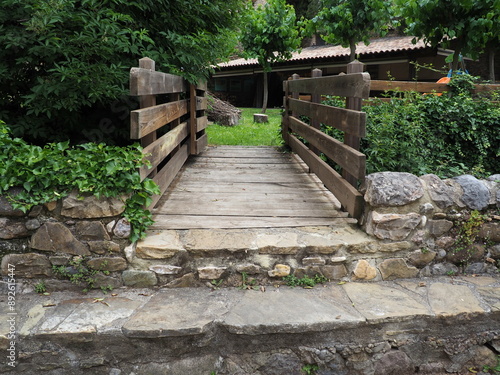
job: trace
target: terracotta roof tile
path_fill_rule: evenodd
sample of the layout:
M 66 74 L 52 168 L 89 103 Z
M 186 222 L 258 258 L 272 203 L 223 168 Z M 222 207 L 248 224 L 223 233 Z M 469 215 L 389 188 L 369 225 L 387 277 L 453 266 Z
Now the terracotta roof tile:
M 371 40 L 367 47 L 363 42 L 357 45 L 356 53 L 362 55 L 413 50 L 422 49 L 426 47 L 423 41 L 419 41 L 415 44 L 412 43 L 413 36 L 395 36 L 375 39 Z M 334 46 L 330 45 L 325 45 L 321 46 L 315 46 L 303 48 L 300 53 L 296 52 L 292 54 L 292 58 L 287 61 L 296 61 L 349 56 L 350 52 L 349 48 L 345 48 L 339 45 Z M 240 58 L 224 63 L 218 64 L 219 68 L 256 65 L 258 64 L 257 59 L 248 59 Z

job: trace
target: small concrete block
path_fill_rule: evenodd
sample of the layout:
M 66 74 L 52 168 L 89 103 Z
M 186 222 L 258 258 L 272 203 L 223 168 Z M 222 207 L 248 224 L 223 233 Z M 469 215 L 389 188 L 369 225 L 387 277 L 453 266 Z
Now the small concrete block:
M 254 114 L 253 117 L 255 123 L 267 123 L 268 121 L 268 115 L 262 114 Z
M 219 279 L 227 268 L 225 267 L 200 267 L 196 270 L 198 271 L 198 275 L 200 279 L 213 280 Z

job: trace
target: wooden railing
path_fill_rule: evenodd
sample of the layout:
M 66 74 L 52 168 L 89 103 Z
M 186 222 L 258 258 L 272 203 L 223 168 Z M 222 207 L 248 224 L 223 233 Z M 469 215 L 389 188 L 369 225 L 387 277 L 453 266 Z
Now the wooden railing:
M 290 80 L 284 82 L 284 89 L 285 93 L 284 102 L 285 112 L 282 125 L 282 132 L 285 143 L 291 147 L 320 179 L 323 183 L 339 200 L 342 205 L 352 217 L 357 218 L 361 216 L 363 208 L 363 196 L 357 189 L 358 183 L 364 180 L 366 171 L 366 156 L 359 151 L 360 138 L 365 137 L 366 127 L 366 114 L 361 111 L 361 102 L 363 98 L 368 98 L 370 90 L 370 74 L 362 72 L 362 63 L 354 62 L 348 65 L 348 74 L 335 76 L 321 77 L 321 71 L 317 70 L 313 73 L 313 78 L 301 79 L 296 75 Z M 320 104 L 322 95 L 333 95 L 347 98 L 347 108 L 339 108 Z M 344 144 L 320 130 L 320 123 L 334 127 L 344 132 Z M 342 168 L 342 176 L 338 173 L 327 163 L 320 158 L 320 152 Z M 311 102 L 299 99 L 302 94 L 311 94 Z M 308 117 L 310 125 L 301 120 L 300 116 Z M 309 147 L 303 142 L 298 137 L 306 140 Z
M 189 83 L 181 77 L 174 75 L 155 71 L 155 62 L 148 58 L 139 59 L 139 67 L 130 69 L 130 95 L 139 96 L 140 108 L 131 112 L 131 139 L 140 139 L 144 154 L 151 164 L 151 168 L 145 166 L 140 169 L 141 180 L 150 177 L 159 185 L 162 194 L 164 193 L 184 164 L 190 154 L 198 154 L 205 149 L 208 140 L 205 132 L 208 122 L 204 112 L 207 108 L 206 89 L 206 83 L 202 83 L 196 86 Z M 168 97 L 168 101 L 157 105 L 157 95 Z M 150 209 L 157 203 L 161 196 L 154 195 Z

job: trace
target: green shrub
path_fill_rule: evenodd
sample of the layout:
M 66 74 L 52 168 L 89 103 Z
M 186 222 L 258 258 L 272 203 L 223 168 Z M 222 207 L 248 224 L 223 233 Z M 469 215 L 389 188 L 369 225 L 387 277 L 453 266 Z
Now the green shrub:
M 14 207 L 26 212 L 33 206 L 60 199 L 68 195 L 71 190 L 78 189 L 80 193 L 88 193 L 98 197 L 103 196 L 107 197 L 129 195 L 124 215 L 132 225 L 131 241 L 134 241 L 143 236 L 145 230 L 152 222 L 151 213 L 142 207 L 150 204 L 152 194 L 160 192 L 152 180 L 146 179 L 141 182 L 138 170 L 144 163 L 140 147 L 136 145 L 125 147 L 109 146 L 91 143 L 74 146 L 69 146 L 68 142 L 50 143 L 42 147 L 30 145 L 18 138 L 12 138 L 5 123 L 0 120 L 0 147 L 3 151 L 0 155 L 0 195 L 6 195 Z M 11 187 L 24 187 L 22 191 L 14 197 L 7 193 Z
M 373 104 L 364 106 L 363 110 L 367 112 L 367 136 L 361 142 L 361 150 L 367 156 L 367 173 L 386 171 L 408 172 L 418 175 L 433 173 L 443 178 L 469 173 L 481 178 L 500 171 L 500 105 L 486 98 L 472 98 L 469 93 L 469 80 L 465 78 L 455 85 L 457 94 L 451 96 L 423 95 L 415 93 L 396 93 L 387 103 L 375 98 Z M 342 132 L 322 124 L 322 130 L 341 141 L 343 136 Z M 329 98 L 323 103 L 337 106 L 343 104 L 335 98 Z

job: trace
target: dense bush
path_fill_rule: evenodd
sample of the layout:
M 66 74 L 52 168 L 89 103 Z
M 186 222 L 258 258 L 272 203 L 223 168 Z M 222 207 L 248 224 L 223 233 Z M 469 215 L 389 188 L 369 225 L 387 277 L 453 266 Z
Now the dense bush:
M 387 102 L 375 99 L 372 105 L 363 106 L 367 114 L 367 137 L 361 141 L 361 151 L 367 155 L 367 174 L 382 171 L 400 171 L 420 175 L 433 172 L 441 177 L 449 177 L 467 173 L 481 177 L 500 172 L 500 104 L 485 98 L 472 98 L 465 90 L 459 90 L 460 94 L 449 96 L 423 95 L 416 93 L 398 93 Z M 324 127 L 325 131 L 339 139 L 339 133 L 329 128 Z M 338 100 L 329 98 L 326 104 L 339 104 Z
M 14 135 L 38 144 L 69 139 L 74 143 L 94 141 L 121 144 L 128 142 L 128 112 L 138 105 L 128 98 L 129 69 L 138 64 L 138 59 L 147 56 L 157 61 L 157 70 L 180 74 L 193 81 L 208 72 L 207 68 L 229 55 L 239 17 L 238 13 L 244 3 L 239 0 L 217 0 L 209 1 L 187 0 L 144 0 L 139 2 L 124 0 L 0 0 L 0 118 L 10 125 Z
M 141 182 L 138 170 L 144 163 L 142 154 L 139 146 L 120 147 L 91 143 L 74 146 L 69 146 L 68 142 L 50 143 L 42 147 L 27 144 L 24 140 L 11 137 L 6 124 L 0 120 L 0 195 L 6 196 L 11 202 L 13 206 L 26 212 L 33 206 L 60 199 L 68 195 L 73 189 L 77 189 L 82 193 L 89 193 L 94 195 L 107 197 L 129 195 L 124 215 L 132 225 L 131 241 L 141 237 L 148 225 L 152 224 L 151 213 L 142 207 L 149 205 L 152 193 L 159 193 L 157 186 L 152 181 L 147 179 Z M 23 187 L 22 191 L 14 196 L 9 194 L 10 187 Z

